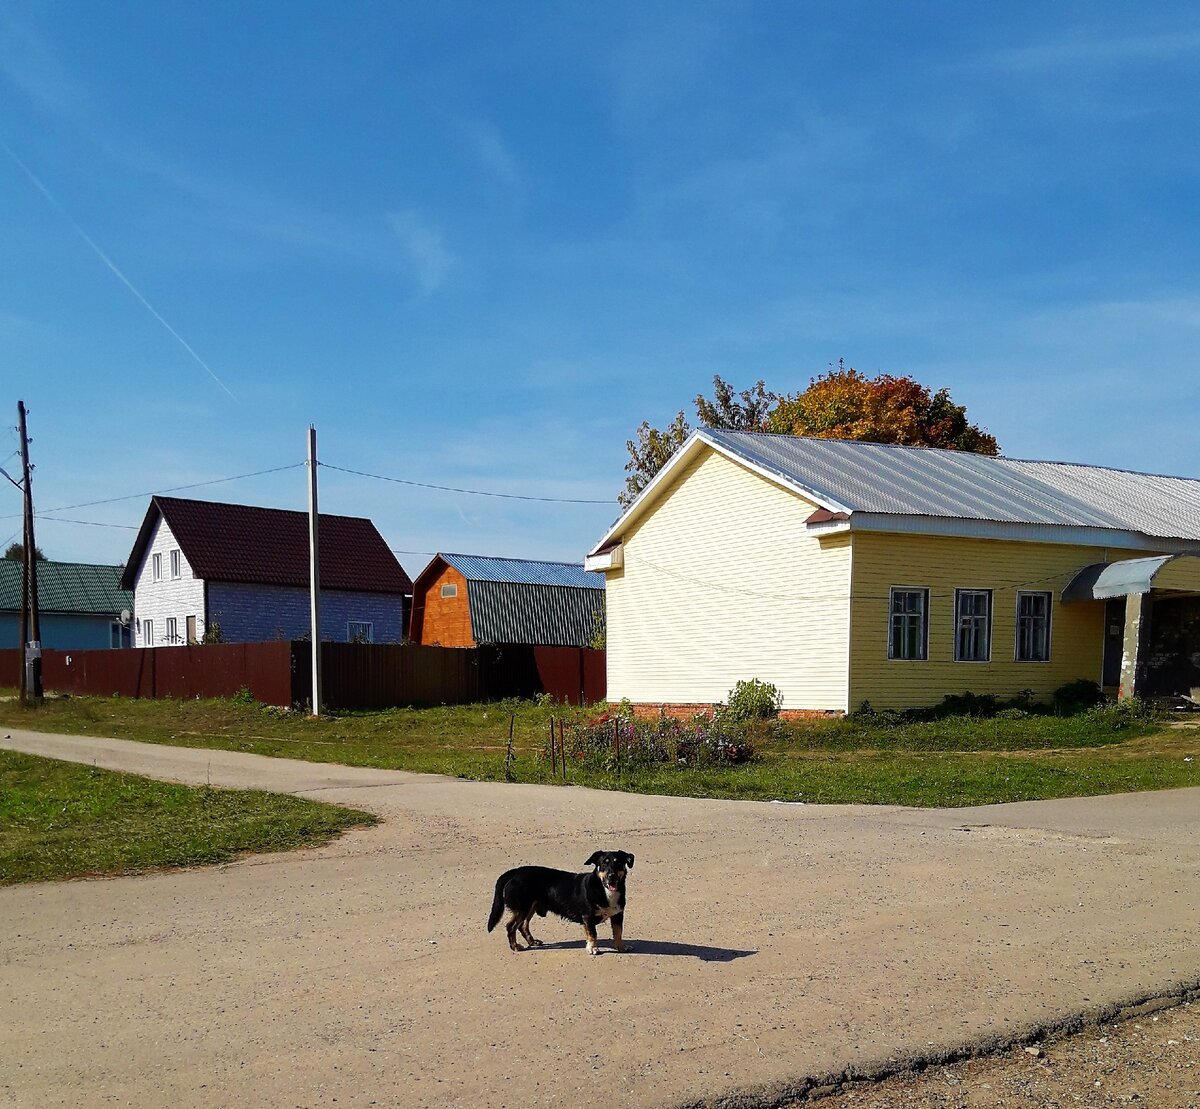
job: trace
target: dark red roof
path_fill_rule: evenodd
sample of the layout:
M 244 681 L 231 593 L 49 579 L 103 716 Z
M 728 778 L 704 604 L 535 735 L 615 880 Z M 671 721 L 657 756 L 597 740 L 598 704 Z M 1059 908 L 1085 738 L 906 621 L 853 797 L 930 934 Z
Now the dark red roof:
M 304 512 L 168 497 L 154 496 L 123 574 L 122 588 L 132 589 L 159 515 L 164 518 L 196 576 L 205 580 L 305 587 L 309 582 L 308 515 Z M 413 584 L 370 519 L 320 513 L 319 520 L 320 583 L 322 588 L 393 594 L 411 594 Z

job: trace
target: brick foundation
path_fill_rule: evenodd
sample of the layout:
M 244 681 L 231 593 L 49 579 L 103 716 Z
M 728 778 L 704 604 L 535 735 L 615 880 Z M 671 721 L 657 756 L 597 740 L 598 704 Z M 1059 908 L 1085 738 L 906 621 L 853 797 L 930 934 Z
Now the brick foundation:
M 710 717 L 718 706 L 710 703 L 684 704 L 680 703 L 666 704 L 635 703 L 632 707 L 635 717 L 639 719 L 657 719 L 661 714 L 680 719 L 690 719 L 699 713 Z M 785 709 L 780 710 L 779 719 L 792 720 L 830 718 L 839 718 L 846 714 L 840 710 L 800 709 Z

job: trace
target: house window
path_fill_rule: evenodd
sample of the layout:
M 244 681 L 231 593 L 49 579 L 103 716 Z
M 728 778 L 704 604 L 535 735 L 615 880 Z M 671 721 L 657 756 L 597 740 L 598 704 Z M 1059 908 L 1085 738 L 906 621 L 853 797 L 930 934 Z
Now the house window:
M 181 554 L 178 549 L 170 550 L 170 573 L 172 579 L 181 579 Z
M 889 659 L 908 660 L 924 660 L 927 656 L 927 619 L 929 590 L 922 588 L 893 587 L 890 592 L 890 624 L 888 654 Z
M 110 648 L 115 649 L 120 649 L 123 645 L 123 637 L 124 629 L 121 623 L 113 621 L 110 625 Z
M 453 598 L 457 596 L 457 584 L 450 583 L 441 585 L 440 595 L 444 598 Z
M 150 647 L 154 645 L 154 631 L 153 620 L 149 619 L 142 619 L 143 646 Z
M 166 619 L 166 630 L 165 639 L 167 643 L 174 644 L 179 642 L 177 623 L 177 618 L 172 617 Z
M 990 657 L 991 610 L 992 590 L 958 589 L 955 593 L 956 626 L 955 661 L 988 662 Z
M 1017 592 L 1017 605 L 1016 656 L 1017 661 L 1045 662 L 1050 660 L 1050 634 L 1051 592 Z
M 154 553 L 152 556 L 152 581 L 157 582 L 162 581 L 162 558 L 161 553 Z
M 350 643 L 373 643 L 373 623 L 365 621 L 352 621 L 347 623 L 347 638 Z

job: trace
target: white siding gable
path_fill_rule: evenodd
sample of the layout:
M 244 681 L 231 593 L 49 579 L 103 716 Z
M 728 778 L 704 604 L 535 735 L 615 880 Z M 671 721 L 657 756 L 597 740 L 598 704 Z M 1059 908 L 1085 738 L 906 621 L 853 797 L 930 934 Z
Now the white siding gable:
M 181 645 L 187 641 L 187 617 L 195 617 L 197 639 L 204 636 L 204 582 L 194 576 L 192 569 L 165 520 L 159 516 L 135 581 L 135 609 L 137 617 L 135 645 L 139 647 Z M 167 641 L 167 618 L 175 618 L 179 639 L 173 644 Z M 153 557 L 156 553 L 161 556 L 162 578 L 158 581 L 153 580 Z M 172 577 L 173 560 L 171 554 L 178 550 L 179 578 Z M 145 623 L 148 619 L 153 624 L 153 642 L 146 642 Z

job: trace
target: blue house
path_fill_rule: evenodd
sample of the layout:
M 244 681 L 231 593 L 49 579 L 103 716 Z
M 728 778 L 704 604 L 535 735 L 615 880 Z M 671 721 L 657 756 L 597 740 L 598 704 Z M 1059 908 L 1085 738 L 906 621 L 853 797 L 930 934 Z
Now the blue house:
M 133 593 L 119 587 L 123 568 L 118 566 L 48 561 L 38 561 L 37 568 L 41 642 L 43 647 L 64 650 L 108 649 L 132 645 L 132 625 Z M 19 561 L 0 560 L 0 648 L 19 647 L 22 591 L 22 566 Z

